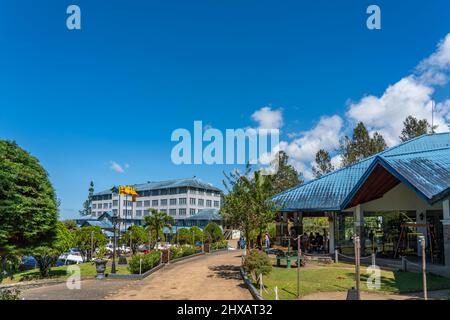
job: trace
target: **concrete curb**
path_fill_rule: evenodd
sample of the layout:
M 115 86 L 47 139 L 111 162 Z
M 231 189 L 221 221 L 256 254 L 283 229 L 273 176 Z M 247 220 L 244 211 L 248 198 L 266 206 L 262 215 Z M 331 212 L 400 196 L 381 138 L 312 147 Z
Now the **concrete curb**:
M 244 282 L 248 288 L 251 294 L 255 300 L 264 300 L 264 298 L 260 295 L 258 291 L 253 285 L 251 281 L 248 277 L 245 271 L 241 266 L 240 268 L 240 272 L 242 279 L 243 277 Z
M 151 274 L 159 270 L 165 266 L 165 264 L 161 263 L 160 264 L 144 273 L 140 274 L 107 274 L 107 276 L 105 276 L 105 279 L 122 279 L 137 280 L 141 280 L 147 277 Z

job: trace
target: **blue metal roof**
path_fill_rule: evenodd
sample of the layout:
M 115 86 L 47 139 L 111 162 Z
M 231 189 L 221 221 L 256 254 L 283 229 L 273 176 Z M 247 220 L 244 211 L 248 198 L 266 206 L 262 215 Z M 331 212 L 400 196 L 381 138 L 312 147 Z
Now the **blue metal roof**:
M 222 216 L 219 214 L 219 210 L 215 209 L 211 208 L 213 209 L 203 209 L 199 210 L 197 214 L 184 218 L 184 220 L 204 220 L 208 221 L 212 220 L 219 221 L 223 220 Z
M 154 182 L 150 181 L 142 184 L 136 184 L 132 185 L 136 190 L 137 192 L 142 191 L 171 188 L 184 187 L 189 187 L 205 189 L 218 192 L 221 192 L 221 190 L 209 183 L 207 183 L 196 177 L 191 178 L 176 179 Z M 111 189 L 109 189 L 104 191 L 93 194 L 95 195 L 101 195 L 112 194 Z
M 91 226 L 97 226 L 103 229 L 112 229 L 113 227 L 112 223 L 108 221 L 100 221 L 96 220 L 96 221 L 87 220 L 81 225 L 84 226 L 88 225 Z
M 344 200 L 348 198 L 366 172 L 377 161 L 383 160 L 384 164 L 392 169 L 392 173 L 396 172 L 400 176 L 402 176 L 401 182 L 408 182 L 410 186 L 417 189 L 430 199 L 445 191 L 449 188 L 450 160 L 450 133 L 443 133 L 439 134 L 427 134 L 400 144 L 352 165 L 338 170 L 274 196 L 273 201 L 282 207 L 281 211 L 337 211 L 343 208 Z

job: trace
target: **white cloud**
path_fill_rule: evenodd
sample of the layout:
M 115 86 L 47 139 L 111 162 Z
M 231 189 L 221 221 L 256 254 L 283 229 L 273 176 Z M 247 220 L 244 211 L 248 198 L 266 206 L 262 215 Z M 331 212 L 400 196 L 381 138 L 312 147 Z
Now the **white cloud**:
M 348 128 L 353 128 L 357 122 L 362 121 L 371 133 L 377 131 L 381 133 L 390 147 L 399 143 L 399 136 L 403 127 L 403 122 L 407 116 L 411 115 L 419 119 L 427 119 L 431 125 L 432 119 L 432 96 L 437 86 L 446 85 L 450 79 L 448 74 L 450 70 L 450 32 L 438 45 L 436 51 L 419 63 L 414 73 L 406 76 L 388 87 L 380 97 L 368 95 L 355 102 L 350 102 L 344 119 L 337 115 L 323 116 L 313 128 L 307 131 L 287 133 L 288 141 L 280 141 L 280 148 L 289 155 L 291 164 L 308 179 L 314 178 L 311 169 L 314 162 L 316 152 L 320 149 L 324 149 L 331 153 L 331 161 L 335 168 L 340 167 L 341 159 L 334 151 L 339 147 L 339 143 L 344 134 L 348 134 Z M 260 128 L 281 128 L 283 124 L 282 110 L 272 110 L 268 107 L 263 107 L 252 114 L 252 119 L 259 123 Z M 450 131 L 447 124 L 450 120 L 450 99 L 436 103 L 433 122 L 437 127 L 436 132 Z
M 259 128 L 266 129 L 279 129 L 281 128 L 283 124 L 283 120 L 282 111 L 281 109 L 273 110 L 269 107 L 264 107 L 254 112 L 251 117 L 254 121 L 258 123 L 259 127 Z
M 338 148 L 343 124 L 342 118 L 336 115 L 330 117 L 324 116 L 320 119 L 319 123 L 309 131 L 302 132 L 300 137 L 289 142 L 283 142 L 280 144 L 282 149 L 287 153 L 291 160 L 291 162 L 298 171 L 303 173 L 306 179 L 312 179 L 313 177 L 311 167 L 314 161 L 316 153 L 322 148 L 331 152 Z
M 359 101 L 355 103 L 351 103 L 346 115 L 353 124 L 357 122 L 362 121 L 371 132 L 377 131 L 381 133 L 389 146 L 396 145 L 399 141 L 399 136 L 403 127 L 403 122 L 407 116 L 411 115 L 419 119 L 427 119 L 430 124 L 432 121 L 432 95 L 435 90 L 434 85 L 446 85 L 449 79 L 447 74 L 450 69 L 450 33 L 438 45 L 437 50 L 427 58 L 420 62 L 416 69 L 416 74 L 409 75 L 387 88 L 381 97 L 371 95 L 364 97 Z M 448 131 L 448 127 L 445 120 L 449 118 L 450 109 L 448 102 L 442 102 L 436 104 L 433 122 L 438 126 L 436 132 Z
M 110 169 L 118 173 L 124 173 L 125 169 L 127 169 L 129 168 L 129 164 L 126 164 L 123 166 L 118 163 L 114 161 L 110 161 Z

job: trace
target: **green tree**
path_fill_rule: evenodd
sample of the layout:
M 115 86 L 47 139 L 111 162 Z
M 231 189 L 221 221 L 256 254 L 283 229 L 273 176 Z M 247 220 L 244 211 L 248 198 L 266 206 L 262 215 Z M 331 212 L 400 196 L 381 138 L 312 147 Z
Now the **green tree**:
M 49 180 L 48 175 L 37 159 L 18 146 L 15 142 L 0 140 L 0 265 L 2 269 L 7 268 L 8 261 L 14 260 L 13 256 L 22 254 L 40 245 L 50 245 L 56 237 L 57 207 L 55 192 Z
M 170 230 L 171 229 L 173 224 L 174 224 L 174 218 L 161 211 L 157 211 L 156 209 L 149 209 L 149 211 L 150 215 L 145 217 L 144 220 L 144 224 L 152 234 L 158 235 L 158 237 L 160 237 L 160 233 L 163 228 L 167 226 Z
M 87 227 L 82 227 L 75 231 L 75 245 L 80 251 L 83 257 L 87 260 L 91 260 L 93 256 L 93 252 L 98 248 L 103 246 L 106 244 L 107 240 L 100 227 L 96 226 L 85 226 Z
M 403 124 L 404 126 L 399 137 L 400 138 L 402 142 L 404 142 L 417 137 L 428 133 L 433 131 L 437 126 L 433 128 L 431 128 L 431 126 L 426 119 L 419 120 L 416 118 L 410 115 L 404 120 Z
M 86 216 L 87 215 L 91 215 L 92 211 L 91 209 L 92 199 L 94 192 L 94 182 L 92 181 L 91 180 L 90 185 L 88 191 L 88 197 L 83 204 L 83 209 L 79 211 L 80 215 Z
M 279 151 L 277 155 L 278 159 L 278 165 L 274 164 L 277 170 L 275 174 L 269 176 L 271 188 L 270 191 L 270 195 L 275 195 L 303 183 L 304 182 L 300 175 L 297 171 L 292 165 L 288 164 L 289 158 L 287 154 L 283 151 Z
M 228 193 L 224 198 L 223 205 L 221 209 L 221 213 L 227 223 L 243 231 L 245 237 L 252 248 L 255 244 L 253 235 L 255 234 L 260 241 L 259 246 L 262 241 L 262 233 L 267 230 L 269 223 L 273 221 L 276 209 L 272 201 L 269 200 L 271 193 L 271 181 L 270 177 L 262 175 L 259 171 L 255 171 L 252 176 L 250 173 L 251 168 L 248 165 L 246 170 L 243 175 L 238 172 L 233 172 L 228 175 L 225 173 L 226 181 L 223 181 Z
M 192 242 L 192 234 L 188 228 L 182 228 L 178 230 L 177 229 L 177 234 L 175 238 L 174 236 L 173 243 L 186 244 L 191 244 Z
M 121 239 L 121 244 L 126 245 L 130 245 L 131 242 L 131 249 L 134 255 L 137 252 L 138 246 L 145 244 L 148 240 L 148 234 L 143 227 L 135 225 L 131 225 Z
M 222 230 L 218 224 L 214 222 L 209 222 L 206 226 L 204 230 L 204 232 L 205 242 L 209 242 L 214 243 L 220 241 L 224 239 L 223 231 Z
M 64 223 L 67 229 L 71 232 L 77 231 L 78 227 L 75 221 L 73 220 L 63 220 L 62 222 Z
M 374 133 L 373 137 L 371 137 L 368 131 L 362 122 L 360 121 L 354 129 L 352 138 L 345 136 L 340 144 L 339 151 L 342 157 L 342 165 L 345 166 L 355 163 L 372 155 L 381 152 L 387 148 L 385 141 L 381 134 L 377 132 Z
M 323 175 L 328 173 L 334 171 L 334 167 L 331 163 L 331 159 L 330 155 L 326 150 L 322 149 L 321 149 L 316 153 L 315 160 L 316 165 L 312 167 L 313 175 L 314 173 L 315 178 L 319 178 Z
M 192 226 L 189 230 L 191 237 L 191 244 L 195 244 L 195 242 L 201 242 L 204 240 L 203 237 L 203 232 L 200 228 L 196 226 Z

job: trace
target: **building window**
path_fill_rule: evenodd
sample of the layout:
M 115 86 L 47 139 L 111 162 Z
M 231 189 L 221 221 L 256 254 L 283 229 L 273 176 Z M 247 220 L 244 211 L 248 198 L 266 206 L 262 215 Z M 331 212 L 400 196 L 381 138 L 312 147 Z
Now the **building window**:
M 136 216 L 142 216 L 142 210 L 136 210 Z
M 214 207 L 218 208 L 220 205 L 219 201 L 214 201 Z
M 179 215 L 182 216 L 186 216 L 186 209 L 184 208 L 180 208 L 179 211 Z
M 167 214 L 167 209 L 161 209 L 160 212 Z
M 181 187 L 178 189 L 178 193 L 180 194 L 184 194 L 187 193 L 187 187 Z
M 200 206 L 204 206 L 204 199 L 198 199 L 198 205 Z
M 150 205 L 150 200 L 146 200 L 145 202 L 144 200 L 144 207 L 149 207 Z
M 176 198 L 174 199 L 170 199 L 170 205 L 176 205 L 177 203 L 177 199 Z
M 161 206 L 167 206 L 167 199 L 161 199 Z
M 206 200 L 206 207 L 211 207 L 212 205 L 212 201 L 210 200 Z
M 176 209 L 170 209 L 169 211 L 169 215 L 174 216 L 176 216 Z
M 97 207 L 99 209 L 103 208 L 102 207 L 102 204 L 100 202 Z
M 113 200 L 113 206 L 116 207 L 118 206 L 118 200 Z
M 177 188 L 170 188 L 169 190 L 169 194 L 174 195 L 172 194 L 177 194 Z
M 144 211 L 144 216 L 149 216 L 150 214 L 151 213 L 147 210 Z
M 118 210 L 117 209 L 113 209 L 113 211 L 112 209 L 113 215 L 117 215 L 118 214 Z
M 196 198 L 190 198 L 190 203 L 191 205 L 195 205 L 196 203 Z
M 96 204 L 92 204 L 92 209 L 96 209 L 97 207 L 97 205 Z
M 152 206 L 158 206 L 159 201 L 157 200 L 152 200 Z
M 161 189 L 160 192 L 161 195 L 167 195 L 168 194 L 168 190 L 166 189 Z
M 192 208 L 190 210 L 190 215 L 195 215 L 195 210 L 196 209 Z
M 208 190 L 207 189 L 206 193 L 209 197 L 210 196 L 212 195 L 212 191 Z
M 112 203 L 109 203 L 109 207 L 111 210 L 112 207 Z
M 136 207 L 142 207 L 142 201 L 137 201 L 136 203 Z
M 187 198 L 179 198 L 179 205 L 186 205 L 187 201 Z

